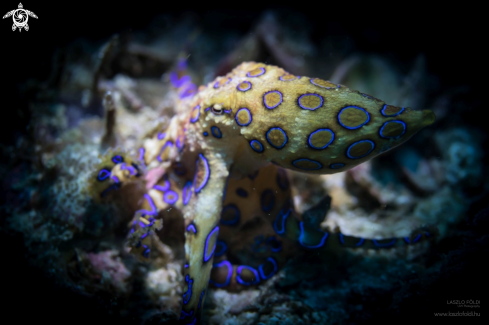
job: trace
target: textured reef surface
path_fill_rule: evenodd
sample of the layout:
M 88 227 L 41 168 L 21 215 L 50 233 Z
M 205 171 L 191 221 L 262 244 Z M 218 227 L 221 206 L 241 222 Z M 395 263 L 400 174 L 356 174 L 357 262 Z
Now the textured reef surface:
M 446 311 L 446 299 L 481 299 L 477 296 L 461 297 L 459 288 L 476 285 L 487 268 L 478 263 L 488 252 L 489 192 L 484 132 L 457 118 L 456 112 L 466 108 L 465 88 L 439 89 L 437 76 L 430 74 L 423 53 L 403 65 L 383 55 L 356 51 L 352 42 L 331 37 L 316 45 L 308 28 L 291 28 L 281 12 L 265 12 L 244 37 L 224 33 L 220 39 L 205 30 L 193 16 L 162 16 L 142 31 L 118 34 L 99 43 L 79 39 L 54 54 L 50 79 L 25 81 L 21 87 L 29 103 L 29 125 L 14 145 L 3 145 L 0 169 L 3 184 L 1 235 L 12 249 L 14 260 L 35 276 L 23 288 L 24 294 L 53 287 L 57 305 L 80 314 L 101 314 L 99 320 L 139 324 L 187 323 L 226 324 L 339 324 L 398 319 Z M 303 26 L 299 15 L 294 24 Z

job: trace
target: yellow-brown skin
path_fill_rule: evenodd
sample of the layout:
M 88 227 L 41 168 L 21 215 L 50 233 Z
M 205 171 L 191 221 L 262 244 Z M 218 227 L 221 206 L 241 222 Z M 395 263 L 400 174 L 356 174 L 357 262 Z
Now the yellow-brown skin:
M 163 137 L 145 140 L 143 159 L 146 166 L 164 168 L 172 189 L 179 194 L 179 201 L 171 205 L 162 200 L 162 192 L 150 189 L 141 209 L 151 210 L 150 199 L 158 212 L 172 206 L 182 210 L 186 221 L 186 258 L 189 266 L 185 268 L 184 301 L 181 318 L 187 323 L 195 323 L 199 318 L 213 263 L 212 251 L 218 238 L 229 243 L 228 251 L 232 254 L 243 252 L 244 259 L 252 255 L 249 251 L 249 243 L 257 232 L 271 237 L 274 233 L 271 224 L 288 203 L 292 212 L 283 220 L 286 230 L 281 235 L 311 247 L 320 243 L 325 233 L 301 224 L 293 211 L 289 190 L 277 187 L 276 177 L 279 170 L 270 163 L 289 169 L 316 174 L 328 174 L 344 171 L 361 163 L 404 142 L 421 128 L 433 123 L 435 116 L 430 110 L 418 111 L 386 105 L 383 101 L 328 81 L 294 76 L 280 68 L 253 62 L 245 62 L 226 75 L 199 89 L 194 97 L 177 102 L 177 111 Z M 243 211 L 243 219 L 232 227 L 219 224 L 223 205 L 234 203 Z M 265 189 L 276 192 L 273 209 L 265 212 L 260 206 L 261 195 Z M 292 250 L 285 239 L 283 253 L 273 254 L 280 266 Z M 192 181 L 191 198 L 187 204 L 182 203 L 182 187 Z M 144 232 L 149 232 L 162 225 L 156 223 L 149 227 L 137 230 L 131 237 L 136 239 Z M 235 195 L 237 186 L 244 189 L 251 195 L 244 201 Z M 229 289 L 240 289 L 236 279 L 236 266 L 233 266 L 233 274 Z M 222 283 L 226 276 L 218 268 L 213 274 L 213 279 Z M 117 165 L 112 170 L 111 176 L 123 175 L 124 171 Z M 253 280 L 253 274 L 244 270 L 241 277 L 247 281 Z M 245 177 L 258 171 L 258 178 L 250 181 Z M 101 185 L 95 182 L 93 192 L 99 194 Z M 347 238 L 353 247 L 357 240 Z M 204 258 L 207 241 L 208 259 Z M 165 180 L 161 179 L 156 184 L 162 186 Z M 143 212 L 136 217 L 148 218 Z M 184 146 L 177 149 L 177 140 Z M 232 192 L 225 192 L 226 183 Z M 181 170 L 177 174 L 176 163 Z M 133 177 L 126 174 L 124 180 Z M 142 242 L 150 240 L 148 235 Z

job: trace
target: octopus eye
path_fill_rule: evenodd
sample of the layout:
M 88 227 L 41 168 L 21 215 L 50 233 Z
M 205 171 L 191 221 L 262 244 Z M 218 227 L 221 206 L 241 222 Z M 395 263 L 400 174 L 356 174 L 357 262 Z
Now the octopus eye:
M 211 112 L 216 115 L 220 115 L 224 113 L 224 109 L 223 109 L 222 105 L 216 104 L 211 107 Z

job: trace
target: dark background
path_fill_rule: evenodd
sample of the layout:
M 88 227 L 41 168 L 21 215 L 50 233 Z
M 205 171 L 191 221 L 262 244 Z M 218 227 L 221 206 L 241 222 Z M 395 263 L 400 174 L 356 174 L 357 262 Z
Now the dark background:
M 458 8 L 436 7 L 428 9 L 420 5 L 412 5 L 408 2 L 393 2 L 387 7 L 357 7 L 352 4 L 343 2 L 298 2 L 296 7 L 286 7 L 275 5 L 257 6 L 249 2 L 240 2 L 240 9 L 233 1 L 234 9 L 212 8 L 183 1 L 178 3 L 179 7 L 169 1 L 145 2 L 93 2 L 88 1 L 68 2 L 29 1 L 23 2 L 24 8 L 34 12 L 40 19 L 29 18 L 30 31 L 11 31 L 12 21 L 11 17 L 1 21 L 0 27 L 2 66 L 2 98 L 8 99 L 1 104 L 3 112 L 0 118 L 0 143 L 13 144 L 20 134 L 25 133 L 25 127 L 29 120 L 28 97 L 21 92 L 19 84 L 30 78 L 45 80 L 50 73 L 53 51 L 80 37 L 92 40 L 104 40 L 115 33 L 128 29 L 143 29 L 155 15 L 165 13 L 179 16 L 188 11 L 196 13 L 205 29 L 210 30 L 229 29 L 244 35 L 265 9 L 276 9 L 298 11 L 307 17 L 313 27 L 313 43 L 330 34 L 353 38 L 358 51 L 386 54 L 401 62 L 412 62 L 419 52 L 426 55 L 428 72 L 439 78 L 441 88 L 464 86 L 470 88 L 460 118 L 475 126 L 484 130 L 487 123 L 484 106 L 487 80 L 484 70 L 487 65 L 487 39 L 482 7 L 465 8 L 464 3 L 458 3 Z M 48 321 L 52 324 L 80 321 L 99 323 L 113 321 L 122 322 L 104 310 L 98 310 L 97 300 L 83 297 L 58 287 L 55 279 L 47 279 L 28 264 L 24 257 L 22 237 L 2 238 L 2 246 L 5 252 L 2 265 L 2 290 L 3 296 L 2 310 L 4 315 L 10 314 L 19 320 Z M 17 1 L 3 1 L 0 7 L 2 16 L 19 5 Z M 474 289 L 461 286 L 458 290 L 468 296 Z M 453 299 L 463 299 L 460 294 Z M 463 318 L 470 323 L 472 319 Z M 483 307 L 487 300 L 482 300 Z

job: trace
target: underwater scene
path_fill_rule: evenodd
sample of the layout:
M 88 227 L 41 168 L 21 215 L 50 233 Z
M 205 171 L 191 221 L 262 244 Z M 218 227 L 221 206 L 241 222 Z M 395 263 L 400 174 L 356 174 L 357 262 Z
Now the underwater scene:
M 482 71 L 481 54 L 468 53 L 467 48 L 477 36 L 467 34 L 472 24 L 458 29 L 442 18 L 430 25 L 425 21 L 377 19 L 371 23 L 292 8 L 272 8 L 260 10 L 196 10 L 134 9 L 134 21 L 127 20 L 129 9 L 119 17 L 106 6 L 81 10 L 56 21 L 56 13 L 33 3 L 11 4 L 12 15 L 2 21 L 4 40 L 13 44 L 4 55 L 9 77 L 4 92 L 13 101 L 4 107 L 13 117 L 2 120 L 0 237 L 4 246 L 3 292 L 9 302 L 2 308 L 22 321 L 79 322 L 130 324 L 263 324 L 358 324 L 400 321 L 454 321 L 476 323 L 486 318 L 485 300 L 489 262 L 489 160 L 483 84 L 473 77 Z M 101 24 L 104 9 L 111 15 Z M 60 33 L 46 34 L 52 27 Z

